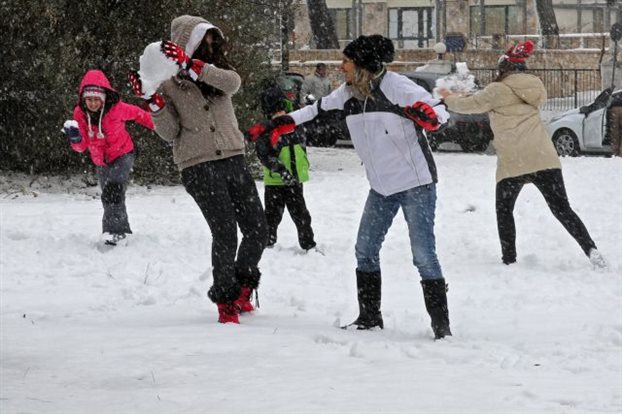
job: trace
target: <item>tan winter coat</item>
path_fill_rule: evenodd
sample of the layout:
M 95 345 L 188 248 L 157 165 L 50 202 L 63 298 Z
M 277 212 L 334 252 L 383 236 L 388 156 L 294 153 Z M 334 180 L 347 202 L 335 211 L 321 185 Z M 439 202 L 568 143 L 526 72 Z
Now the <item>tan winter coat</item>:
M 235 71 L 221 69 L 206 63 L 198 79 L 223 91 L 225 95 L 206 100 L 197 85 L 190 80 L 182 79 L 176 76 L 162 83 L 158 90 L 162 94 L 166 104 L 164 108 L 152 115 L 156 131 L 160 137 L 173 144 L 174 161 L 180 170 L 207 161 L 223 159 L 244 153 L 244 135 L 240 132 L 231 99 L 232 95 L 237 92 L 241 84 L 241 79 Z M 185 49 L 195 26 L 202 23 L 212 25 L 202 18 L 190 16 L 181 16 L 172 21 L 171 40 Z M 191 55 L 194 51 L 185 51 Z
M 523 73 L 516 73 L 508 76 L 500 82 L 492 82 L 484 89 L 471 96 L 450 95 L 444 100 L 449 110 L 460 113 L 489 113 L 491 128 L 494 134 L 493 145 L 498 156 L 496 178 L 497 182 L 509 177 L 513 177 L 548 169 L 560 169 L 561 165 L 552 141 L 540 117 L 538 106 L 546 100 L 547 95 L 543 84 L 538 77 Z

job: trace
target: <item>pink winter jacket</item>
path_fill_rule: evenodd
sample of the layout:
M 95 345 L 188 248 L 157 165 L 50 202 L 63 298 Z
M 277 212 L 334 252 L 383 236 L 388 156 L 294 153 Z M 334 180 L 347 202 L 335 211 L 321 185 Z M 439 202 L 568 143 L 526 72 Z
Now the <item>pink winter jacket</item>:
M 94 164 L 100 166 L 108 164 L 123 155 L 133 151 L 134 145 L 131 137 L 125 127 L 125 122 L 132 121 L 152 130 L 154 126 L 150 113 L 136 106 L 120 101 L 118 92 L 112 88 L 110 83 L 104 73 L 98 70 L 89 70 L 82 79 L 79 90 L 79 103 L 74 109 L 73 118 L 77 121 L 82 139 L 79 143 L 70 145 L 74 151 L 83 152 L 87 149 Z M 101 127 L 103 138 L 98 137 L 100 125 L 100 115 L 90 115 L 90 123 L 88 112 L 85 108 L 82 98 L 83 88 L 88 85 L 96 85 L 106 89 L 106 99 L 101 120 Z

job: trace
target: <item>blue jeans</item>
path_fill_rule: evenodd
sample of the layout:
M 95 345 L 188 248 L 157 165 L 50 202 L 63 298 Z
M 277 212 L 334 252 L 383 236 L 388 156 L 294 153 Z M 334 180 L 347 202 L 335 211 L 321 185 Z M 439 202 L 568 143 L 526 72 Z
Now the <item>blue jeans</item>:
M 417 268 L 423 281 L 443 278 L 442 271 L 435 250 L 434 221 L 435 217 L 436 191 L 435 183 L 416 187 L 385 197 L 373 190 L 370 190 L 359 226 L 355 251 L 357 262 L 357 270 L 364 272 L 380 272 L 380 252 L 381 246 L 396 214 L 401 206 L 408 227 L 414 264 Z

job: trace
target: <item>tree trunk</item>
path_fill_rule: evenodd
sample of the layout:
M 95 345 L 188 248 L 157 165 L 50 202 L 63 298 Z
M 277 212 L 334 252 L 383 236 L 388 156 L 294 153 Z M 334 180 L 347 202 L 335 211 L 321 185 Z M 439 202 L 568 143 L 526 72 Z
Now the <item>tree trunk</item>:
M 550 49 L 559 48 L 559 29 L 553 7 L 552 0 L 535 0 L 536 8 L 539 20 L 539 23 L 543 42 L 542 43 L 543 48 L 548 48 Z
M 289 70 L 289 62 L 290 58 L 289 47 L 290 44 L 289 39 L 289 35 L 291 30 L 290 26 L 293 19 L 290 18 L 291 14 L 289 10 L 285 10 L 281 17 L 281 25 L 280 29 L 281 33 L 281 68 L 284 72 Z
M 316 49 L 339 49 L 338 39 L 334 23 L 330 15 L 326 4 L 326 0 L 307 0 L 308 11 L 313 38 Z

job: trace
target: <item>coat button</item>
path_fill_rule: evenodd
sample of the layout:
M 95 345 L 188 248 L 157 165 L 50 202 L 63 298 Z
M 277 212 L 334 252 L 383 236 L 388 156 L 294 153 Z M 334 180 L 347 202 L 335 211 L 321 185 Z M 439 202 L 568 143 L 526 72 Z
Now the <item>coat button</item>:
M 205 104 L 204 109 L 207 111 L 209 111 L 210 107 L 209 108 L 209 104 Z
M 215 132 L 216 130 L 217 129 L 213 126 L 210 126 L 210 130 L 211 132 Z
M 222 152 L 221 150 L 216 150 L 216 155 L 219 156 L 223 153 Z

